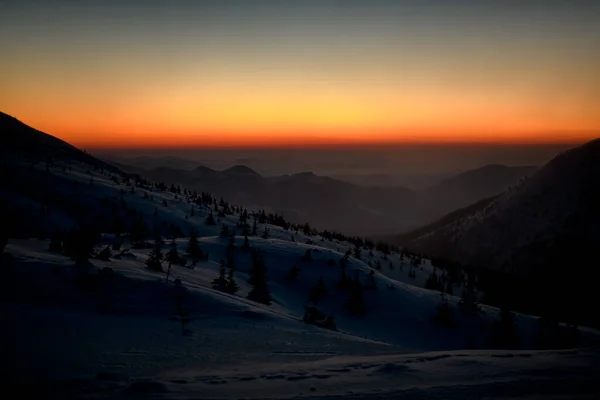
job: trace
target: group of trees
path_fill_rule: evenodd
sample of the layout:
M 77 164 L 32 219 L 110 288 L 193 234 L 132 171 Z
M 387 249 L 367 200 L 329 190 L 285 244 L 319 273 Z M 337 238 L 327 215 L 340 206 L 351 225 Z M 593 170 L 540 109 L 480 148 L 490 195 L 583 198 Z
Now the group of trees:
M 310 290 L 308 299 L 304 308 L 305 310 L 303 320 L 307 323 L 333 330 L 337 329 L 333 315 L 330 314 L 326 316 L 324 312 L 317 307 L 320 301 L 326 297 L 328 293 L 323 277 L 320 277 L 315 286 Z
M 78 263 L 84 262 L 98 254 L 95 249 L 95 245 L 98 241 L 100 237 L 99 233 L 90 227 L 81 227 L 77 226 L 65 232 L 56 232 L 51 235 L 49 247 L 49 251 L 66 255 L 70 257 Z
M 212 281 L 212 287 L 217 290 L 230 294 L 234 294 L 239 291 L 239 286 L 236 282 L 234 276 L 234 268 L 230 267 L 228 271 L 225 265 L 225 260 L 220 260 L 219 276 Z

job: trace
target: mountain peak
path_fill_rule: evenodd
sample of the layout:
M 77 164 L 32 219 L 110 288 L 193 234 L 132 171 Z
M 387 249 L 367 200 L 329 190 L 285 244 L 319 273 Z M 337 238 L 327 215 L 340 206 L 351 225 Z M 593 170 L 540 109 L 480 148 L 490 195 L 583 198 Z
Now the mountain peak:
M 201 165 L 196 168 L 195 169 L 196 172 L 207 173 L 215 173 L 216 171 L 208 167 L 204 166 Z
M 222 171 L 223 173 L 231 175 L 246 176 L 253 176 L 258 177 L 261 175 L 247 166 L 243 165 L 236 165 Z

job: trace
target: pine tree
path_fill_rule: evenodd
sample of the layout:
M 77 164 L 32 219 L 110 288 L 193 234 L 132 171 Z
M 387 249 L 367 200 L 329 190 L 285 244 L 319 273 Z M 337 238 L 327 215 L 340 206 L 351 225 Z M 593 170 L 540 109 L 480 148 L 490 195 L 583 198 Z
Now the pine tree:
M 477 292 L 475 287 L 474 278 L 470 273 L 467 279 L 467 283 L 463 291 L 459 305 L 461 309 L 464 313 L 473 313 L 478 311 L 479 309 Z
M 228 225 L 227 225 L 223 223 L 222 226 L 220 234 L 220 237 L 223 238 L 229 236 L 229 230 Z
M 375 271 L 372 269 L 371 269 L 368 276 L 367 281 L 364 287 L 367 290 L 377 290 L 377 286 L 375 278 Z
M 206 220 L 206 224 L 210 226 L 212 226 L 216 225 L 215 219 L 214 218 L 212 212 L 210 212 Z
M 425 284 L 425 288 L 431 290 L 435 290 L 442 291 L 444 290 L 444 286 L 440 279 L 438 277 L 436 273 L 435 268 L 432 273 L 427 280 Z
M 443 291 L 440 295 L 440 301 L 436 308 L 436 315 L 434 316 L 434 320 L 441 325 L 449 327 L 454 324 L 454 317 L 453 312 L 447 300 L 447 297 Z
M 217 290 L 221 291 L 225 291 L 227 286 L 226 269 L 224 260 L 220 260 L 219 276 L 212 281 L 212 287 Z
M 242 250 L 244 251 L 248 251 L 250 247 L 248 237 L 246 234 L 244 237 L 244 242 L 242 246 Z
M 337 329 L 333 315 L 329 314 L 321 326 L 327 329 L 334 330 L 334 331 L 337 330 Z
M 354 257 L 359 260 L 361 259 L 361 251 L 359 247 L 357 246 L 355 246 L 354 251 Z
M 351 285 L 351 281 L 348 277 L 345 270 L 345 263 L 339 263 L 341 264 L 340 273 L 340 280 L 337 285 L 339 289 L 345 290 L 350 289 Z M 342 261 L 345 260 L 343 257 Z
M 63 251 L 78 263 L 84 263 L 93 255 L 94 243 L 97 235 L 89 229 L 75 228 L 68 233 L 63 242 Z
M 263 232 L 262 237 L 264 239 L 268 239 L 270 236 L 270 231 L 268 227 L 265 227 Z
M 348 298 L 345 303 L 345 307 L 350 313 L 358 315 L 364 315 L 367 311 L 364 303 L 363 292 L 363 288 L 357 274 L 353 279 L 351 283 L 350 290 Z
M 162 262 L 164 257 L 161 250 L 159 245 L 155 244 L 155 246 L 149 254 L 146 264 L 150 270 L 158 272 L 163 272 L 162 266 Z
M 168 262 L 168 266 L 166 278 L 165 282 L 168 282 L 169 277 L 173 263 L 176 263 L 180 261 L 180 256 L 178 252 L 177 246 L 175 241 L 174 240 L 171 242 L 171 246 L 170 249 L 165 256 L 165 260 Z
M 312 260 L 312 256 L 311 251 L 310 249 L 306 249 L 304 256 L 302 257 L 302 261 L 307 262 L 311 262 Z
M 323 277 L 320 277 L 316 284 L 310 291 L 308 301 L 311 302 L 316 306 L 320 300 L 324 298 L 327 294 L 327 289 L 324 282 Z
M 181 282 L 178 278 L 175 283 L 178 290 L 176 293 L 175 300 L 177 311 L 176 311 L 181 323 L 182 335 L 187 335 L 185 334 L 190 332 L 185 328 L 190 321 L 192 320 L 188 317 L 189 313 L 184 303 L 185 297 L 186 299 L 185 292 L 185 288 L 181 287 Z
M 297 281 L 301 270 L 297 265 L 293 265 L 288 273 L 287 278 L 288 281 L 293 283 Z
M 267 283 L 267 270 L 262 257 L 258 253 L 254 259 L 253 267 L 250 272 L 250 281 L 252 288 L 248 295 L 249 299 L 263 304 L 270 305 L 271 303 L 271 295 Z
M 106 246 L 103 250 L 98 253 L 96 257 L 98 260 L 105 261 L 109 261 L 110 257 L 112 257 L 112 252 L 110 248 L 110 246 Z
M 257 236 L 257 223 L 256 218 L 253 223 L 251 235 L 253 236 Z
M 203 252 L 200 247 L 198 243 L 197 231 L 194 229 L 192 229 L 189 240 L 187 248 L 187 253 L 193 258 L 203 258 L 204 256 Z
M 238 290 L 239 292 L 239 287 L 235 281 L 234 276 L 234 272 L 233 268 L 230 268 L 228 274 L 226 286 L 225 291 L 226 292 L 230 294 L 235 294 Z
M 492 327 L 492 346 L 508 349 L 517 349 L 519 346 L 519 340 L 516 322 L 515 315 L 508 307 L 505 306 L 500 309 L 499 320 L 495 321 Z
M 242 234 L 243 236 L 247 236 L 251 234 L 250 227 L 245 221 L 242 225 Z

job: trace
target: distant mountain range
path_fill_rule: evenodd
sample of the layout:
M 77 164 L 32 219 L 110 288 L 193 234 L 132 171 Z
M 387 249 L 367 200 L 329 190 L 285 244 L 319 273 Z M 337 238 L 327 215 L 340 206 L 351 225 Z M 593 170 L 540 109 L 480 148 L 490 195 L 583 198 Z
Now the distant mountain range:
M 403 187 L 375 186 L 363 186 L 324 176 L 318 176 L 310 172 L 270 177 L 264 177 L 247 166 L 239 165 L 220 171 L 203 166 L 192 169 L 173 168 L 167 165 L 143 171 L 138 165 L 130 166 L 119 164 L 123 168 L 153 180 L 169 182 L 209 192 L 228 198 L 237 203 L 255 206 L 279 213 L 296 222 L 308 221 L 315 226 L 324 229 L 333 229 L 356 235 L 370 235 L 395 232 L 420 226 L 455 209 L 499 193 L 523 177 L 534 172 L 536 167 L 513 167 L 493 165 L 462 173 L 421 191 L 414 191 Z

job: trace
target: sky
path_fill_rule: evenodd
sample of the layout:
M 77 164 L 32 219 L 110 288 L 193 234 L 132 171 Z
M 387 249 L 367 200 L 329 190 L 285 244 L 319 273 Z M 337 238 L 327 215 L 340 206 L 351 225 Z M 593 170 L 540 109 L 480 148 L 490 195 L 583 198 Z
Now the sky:
M 38 129 L 86 148 L 275 146 L 410 143 L 579 143 L 600 135 L 600 1 L 463 1 L 459 0 L 379 1 L 284 1 L 166 1 L 152 0 L 0 1 L 0 110 Z

